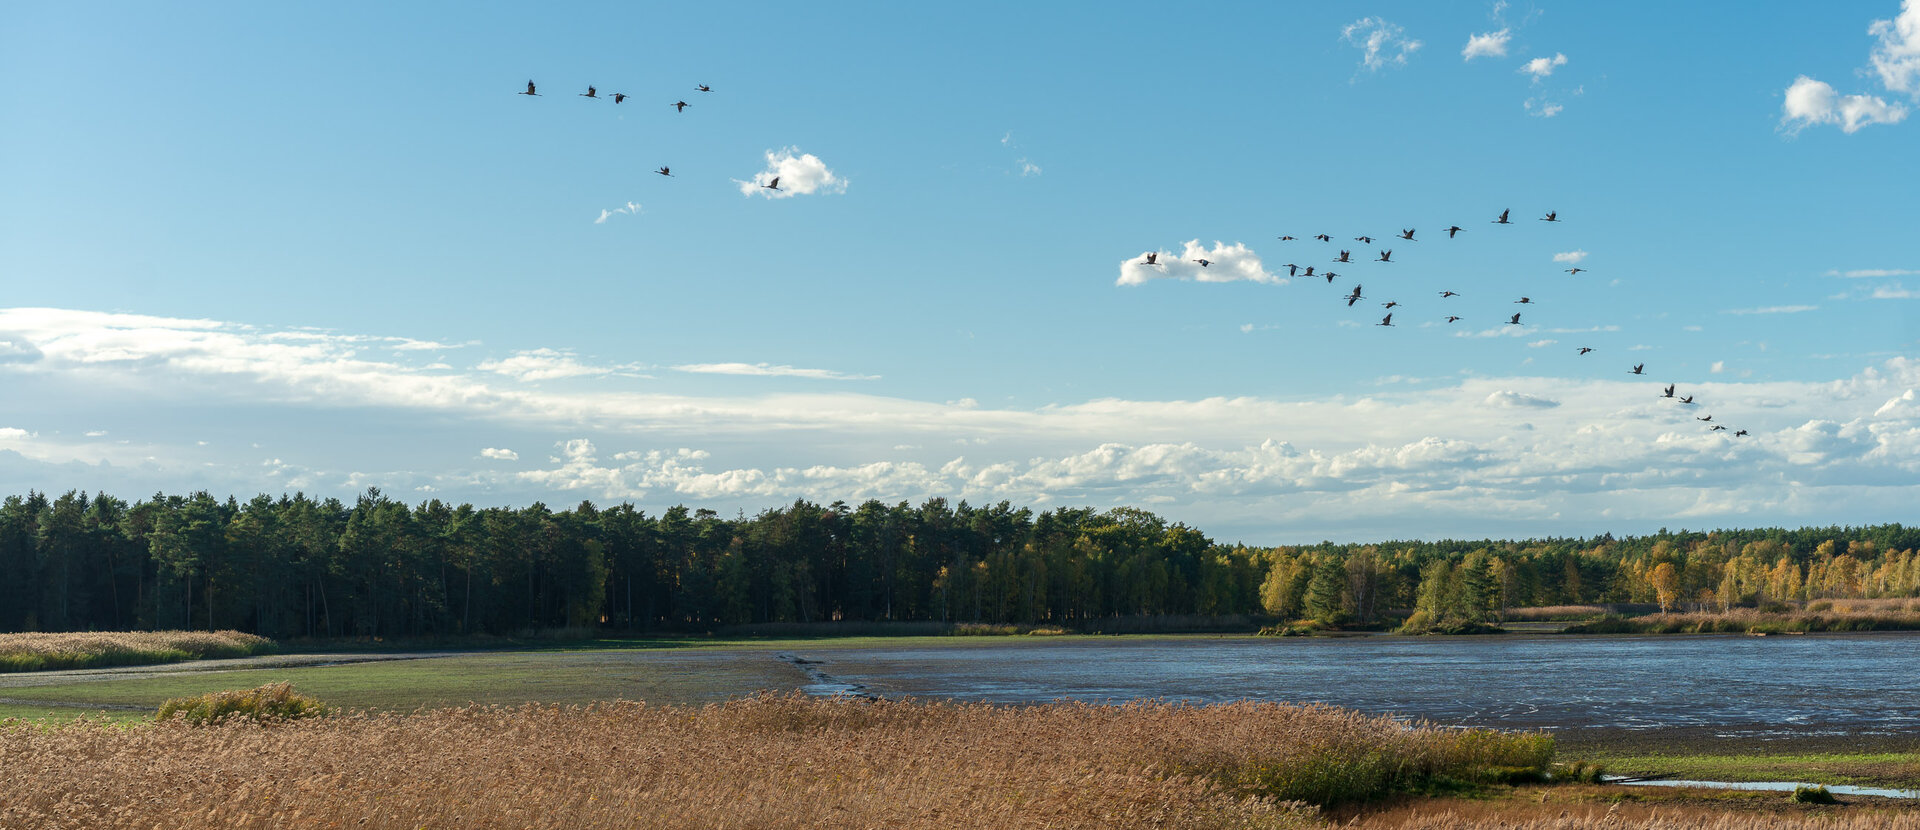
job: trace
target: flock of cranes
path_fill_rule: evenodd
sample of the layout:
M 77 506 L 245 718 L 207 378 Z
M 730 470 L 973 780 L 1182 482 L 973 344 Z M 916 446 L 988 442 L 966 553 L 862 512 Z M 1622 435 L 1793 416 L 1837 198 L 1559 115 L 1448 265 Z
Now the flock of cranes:
M 1340 249 L 1330 262 L 1343 265 L 1361 263 L 1394 264 L 1394 249 L 1377 247 L 1377 257 L 1370 260 L 1355 260 L 1351 249 Z M 1315 274 L 1316 266 L 1291 263 L 1284 264 L 1291 278 L 1323 277 L 1328 285 L 1341 275 L 1329 269 Z M 1405 307 L 1397 299 L 1387 299 L 1381 303 L 1387 313 L 1374 327 L 1396 327 L 1393 309 Z M 1676 401 L 1678 405 L 1695 406 L 1694 396 L 1676 396 L 1676 384 L 1667 384 L 1659 397 Z M 1362 284 L 1355 282 L 1350 292 L 1341 297 L 1349 308 L 1366 299 Z M 1696 421 L 1708 424 L 1708 431 L 1728 431 L 1728 426 L 1713 422 L 1713 415 L 1695 416 Z M 1417 242 L 1417 228 L 1402 228 L 1394 238 L 1399 241 Z M 1513 225 L 1510 209 L 1505 209 L 1489 223 L 1497 225 Z M 1156 252 L 1147 252 L 1141 264 L 1163 268 Z M 1522 312 L 1515 311 L 1506 317 L 1503 325 L 1522 326 Z M 1561 224 L 1557 211 L 1549 211 L 1537 221 Z M 1467 229 L 1457 225 L 1451 225 L 1444 229 L 1450 240 Z M 1462 295 L 1454 290 L 1442 290 L 1438 292 L 1442 302 Z M 1530 306 L 1537 303 L 1529 296 L 1520 296 L 1509 303 Z M 1324 243 L 1332 243 L 1334 236 L 1321 232 L 1309 238 Z M 1372 246 L 1375 237 L 1362 235 L 1353 237 L 1354 242 Z M 1576 356 L 1583 357 L 1595 351 L 1591 346 L 1577 346 Z M 1590 270 L 1574 266 L 1562 270 L 1576 277 Z M 1466 318 L 1456 314 L 1447 314 L 1445 324 L 1454 324 Z M 1628 373 L 1637 376 L 1644 374 L 1645 363 L 1638 363 Z M 1298 238 L 1291 235 L 1282 235 L 1277 238 L 1283 242 L 1296 242 Z M 1208 259 L 1193 259 L 1203 269 L 1213 264 Z M 1740 429 L 1732 432 L 1735 437 L 1748 437 L 1748 430 Z
M 618 92 L 603 97 L 595 85 L 589 84 L 584 93 L 577 93 L 575 97 L 581 97 L 599 100 L 611 99 L 615 105 L 623 104 L 630 95 Z M 526 96 L 541 97 L 535 82 L 530 79 L 526 84 L 525 89 L 517 94 Z M 758 186 L 764 189 L 779 191 L 779 176 L 773 176 L 769 181 L 757 182 Z M 668 105 L 681 114 L 692 105 L 683 99 Z M 670 167 L 664 165 L 653 172 L 666 177 L 673 177 Z M 694 88 L 696 92 L 709 93 L 713 91 L 707 84 L 696 84 Z

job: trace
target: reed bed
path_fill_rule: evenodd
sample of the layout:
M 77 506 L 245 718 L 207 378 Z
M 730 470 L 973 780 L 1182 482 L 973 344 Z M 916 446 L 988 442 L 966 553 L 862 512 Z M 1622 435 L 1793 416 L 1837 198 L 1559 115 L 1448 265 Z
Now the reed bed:
M 1607 616 L 1611 611 L 1605 606 L 1597 605 L 1560 605 L 1556 606 L 1536 606 L 1507 608 L 1502 611 L 1501 618 L 1506 621 L 1542 622 L 1549 621 L 1573 621 L 1588 620 Z
M 242 657 L 270 651 L 275 644 L 270 639 L 237 631 L 227 630 L 214 632 L 192 631 L 34 633 L 0 634 L 0 672 L 14 672 L 165 663 L 199 659 Z
M 1627 618 L 1613 617 L 1570 627 L 1565 633 L 1635 633 L 1658 634 L 1689 633 L 1734 633 L 1785 634 L 1792 633 L 1920 630 L 1920 609 L 1908 610 L 1903 606 L 1866 605 L 1857 610 L 1837 604 L 1822 610 L 1771 612 L 1739 608 L 1724 613 L 1708 612 L 1669 613 Z M 1822 605 L 1814 602 L 1809 608 Z
M 859 702 L 764 696 L 698 708 L 613 701 L 581 706 L 466 707 L 402 715 L 359 713 L 312 720 L 191 727 L 178 720 L 128 729 L 93 722 L 54 727 L 14 721 L 0 731 L 0 828 L 479 828 L 787 828 L 828 826 L 863 828 L 1039 827 L 1292 828 L 1318 826 L 1315 808 L 1302 803 L 1364 798 L 1438 777 L 1469 779 L 1529 765 L 1543 769 L 1553 746 L 1546 736 L 1418 727 L 1328 707 L 1246 703 L 1199 707 L 1155 702 L 1108 706 L 1065 702 L 1022 707 L 932 702 Z

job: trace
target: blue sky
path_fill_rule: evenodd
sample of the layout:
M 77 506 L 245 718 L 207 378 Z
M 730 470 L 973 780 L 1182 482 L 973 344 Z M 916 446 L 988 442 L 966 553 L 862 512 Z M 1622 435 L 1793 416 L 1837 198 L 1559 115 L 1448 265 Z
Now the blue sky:
M 372 485 L 409 499 L 694 504 L 751 511 L 801 497 L 1142 506 L 1246 542 L 1643 531 L 1657 527 L 1908 520 L 1920 486 L 1920 331 L 1913 108 L 1920 107 L 1920 8 L 1883 0 L 1822 6 L 1614 4 L 1111 4 L 582 6 L 552 13 L 513 7 L 8 6 L 0 17 L 0 351 L 0 489 L 354 493 Z M 1172 261 L 1192 240 L 1216 262 L 1143 272 L 1123 265 L 1153 250 Z M 1334 282 L 1283 279 L 1287 262 L 1324 269 L 1341 246 L 1358 259 Z M 1699 396 L 1697 412 L 1654 398 L 1669 381 Z M 779 167 L 783 198 L 748 185 Z M 1707 412 L 1749 436 L 1706 432 Z M 577 97 L 590 82 L 626 103 Z M 1524 326 L 1500 326 L 1525 295 Z

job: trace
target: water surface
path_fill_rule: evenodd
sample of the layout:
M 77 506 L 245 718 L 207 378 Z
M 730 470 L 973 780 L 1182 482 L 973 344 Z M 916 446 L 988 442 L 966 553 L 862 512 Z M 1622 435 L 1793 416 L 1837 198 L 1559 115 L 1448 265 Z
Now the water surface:
M 1158 698 L 1205 702 L 1241 700 L 1317 702 L 1450 724 L 1530 728 L 1703 728 L 1725 736 L 1910 734 L 1920 719 L 1920 632 L 1867 635 L 1578 637 L 1548 636 L 1298 638 L 1024 641 L 970 647 L 817 649 L 798 650 L 820 673 L 884 697 L 908 696 L 1019 703 L 1055 700 L 1118 701 Z

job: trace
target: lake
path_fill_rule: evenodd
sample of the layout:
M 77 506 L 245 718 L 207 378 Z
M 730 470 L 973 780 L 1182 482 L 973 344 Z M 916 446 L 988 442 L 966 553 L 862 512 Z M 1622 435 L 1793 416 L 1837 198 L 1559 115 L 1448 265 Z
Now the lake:
M 806 662 L 817 692 L 853 686 L 883 697 L 909 696 L 1014 703 L 1056 700 L 1117 701 L 1158 698 L 1203 702 L 1240 700 L 1316 702 L 1449 724 L 1528 728 L 1706 729 L 1725 736 L 1909 734 L 1920 717 L 1920 633 L 1864 635 L 1580 637 L 1576 636 L 1140 639 L 1036 641 L 929 648 L 798 649 L 790 653 Z

